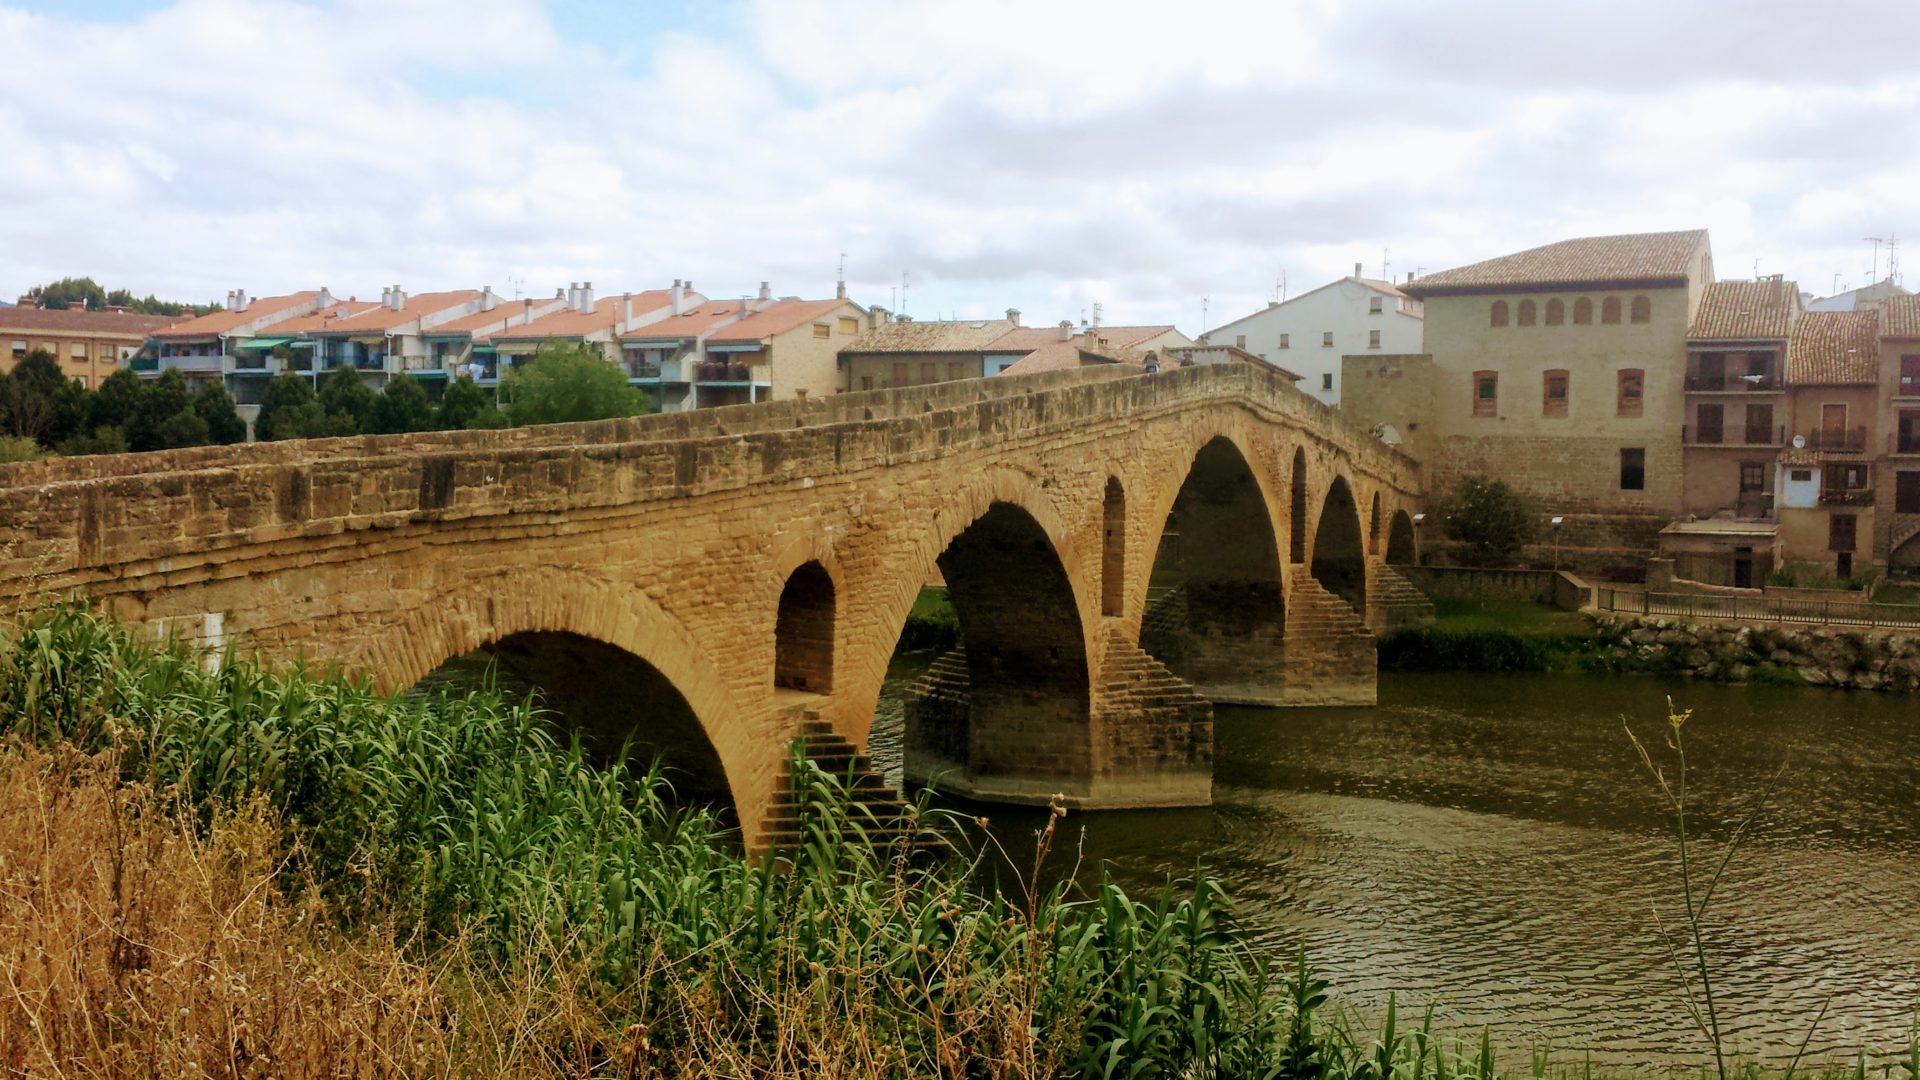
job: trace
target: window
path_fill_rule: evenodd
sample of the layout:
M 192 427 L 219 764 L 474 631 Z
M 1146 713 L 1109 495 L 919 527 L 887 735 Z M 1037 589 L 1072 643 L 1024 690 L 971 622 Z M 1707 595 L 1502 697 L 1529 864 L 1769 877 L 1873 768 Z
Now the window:
M 873 389 L 873 376 L 861 376 L 861 390 L 865 391 L 869 391 Z
M 837 327 L 839 333 L 845 335 L 853 335 L 858 333 L 858 319 L 851 317 L 839 317 Z
M 1791 482 L 1798 483 L 1808 483 L 1812 482 L 1813 475 L 1811 469 L 1792 469 L 1789 474 Z
M 40 348 L 51 356 L 56 357 L 58 356 L 57 342 L 46 341 L 39 344 Z
M 12 358 L 17 361 L 23 358 L 28 350 L 28 344 L 25 340 L 12 340 L 11 347 Z
M 907 366 L 905 362 L 894 362 L 891 366 L 891 378 L 889 386 L 894 387 L 902 387 L 907 385 Z
M 85 343 L 71 343 L 69 352 L 71 360 L 84 362 L 87 359 L 88 353 Z
M 1551 326 L 1563 325 L 1565 319 L 1565 307 L 1563 301 L 1556 299 L 1551 299 L 1545 305 L 1545 324 Z
M 1235 348 L 1245 349 L 1246 347 L 1247 340 L 1245 335 L 1237 335 L 1235 339 Z
M 1567 415 L 1569 390 L 1569 372 L 1563 369 L 1545 371 L 1543 379 L 1543 416 L 1552 417 L 1563 417 Z
M 1920 513 L 1920 472 L 1903 471 L 1896 474 L 1895 501 L 1895 511 L 1902 514 L 1913 513 Z
M 1334 335 L 1332 331 L 1324 331 L 1322 339 L 1322 347 L 1332 347 L 1334 343 L 1333 339 Z
M 1536 324 L 1537 309 L 1534 300 L 1528 299 L 1520 302 L 1518 306 L 1517 317 L 1517 324 L 1522 327 L 1530 327 Z
M 1617 417 L 1636 417 L 1642 415 L 1642 406 L 1644 383 L 1644 372 L 1640 369 L 1623 369 L 1618 372 L 1617 400 L 1616 409 Z
M 1830 492 L 1859 491 L 1868 487 L 1869 468 L 1866 463 L 1852 462 L 1828 463 L 1825 467 L 1823 487 Z
M 90 377 L 83 375 L 76 377 L 75 381 L 81 389 L 90 389 Z
M 1774 434 L 1772 404 L 1747 404 L 1745 411 L 1745 443 L 1752 445 L 1771 445 L 1777 441 Z
M 1497 328 L 1509 326 L 1509 309 L 1506 301 L 1495 301 L 1492 305 L 1490 311 L 1490 326 Z
M 1920 396 L 1920 354 L 1903 354 L 1900 359 L 1900 372 L 1896 394 L 1903 396 Z M 16 349 L 21 345 L 16 342 Z
M 1763 492 L 1765 484 L 1765 463 L 1755 461 L 1741 461 L 1739 465 L 1739 490 L 1742 494 Z
M 1857 531 L 1857 518 L 1850 514 L 1835 514 L 1829 517 L 1829 532 L 1828 551 L 1840 553 L 1850 553 L 1856 549 Z
M 1369 314 L 1374 315 L 1381 314 L 1383 310 L 1383 298 L 1377 295 L 1374 295 L 1369 298 Z
M 1332 373 L 1328 372 L 1321 375 L 1321 390 L 1326 391 L 1331 391 L 1334 387 L 1334 377 Z
M 1279 335 L 1278 346 L 1281 349 L 1290 349 L 1290 335 L 1287 333 L 1282 333 Z
M 936 368 L 936 363 L 927 361 L 921 363 L 919 372 L 921 384 L 930 383 L 937 381 Z
M 112 345 L 103 344 L 98 346 L 97 351 L 97 356 L 99 360 L 107 362 L 112 362 L 115 356 L 115 351 Z
M 1369 330 L 1369 348 L 1377 349 L 1381 347 L 1381 331 L 1377 329 Z
M 1473 377 L 1473 415 L 1477 417 L 1489 417 L 1497 415 L 1497 373 L 1493 371 L 1477 371 Z
M 1631 302 L 1630 313 L 1630 321 L 1635 324 L 1645 324 L 1650 322 L 1651 310 L 1650 298 L 1644 295 L 1634 296 Z
M 1713 445 L 1724 441 L 1724 413 L 1722 404 L 1702 402 L 1696 406 L 1696 429 L 1694 443 Z
M 1590 298 L 1583 297 L 1576 300 L 1574 307 L 1573 320 L 1574 325 L 1590 325 L 1593 320 L 1593 305 Z
M 812 329 L 812 334 L 815 339 L 825 339 L 831 337 L 831 327 L 825 323 L 814 323 Z
M 1609 296 L 1603 302 L 1601 320 L 1603 324 L 1619 324 L 1621 320 L 1621 304 L 1619 298 Z
M 965 368 L 965 363 L 962 361 L 949 361 L 947 378 L 950 380 L 958 380 L 966 377 Z
M 1645 448 L 1621 448 L 1620 453 L 1620 489 L 1624 491 L 1639 491 L 1645 489 Z

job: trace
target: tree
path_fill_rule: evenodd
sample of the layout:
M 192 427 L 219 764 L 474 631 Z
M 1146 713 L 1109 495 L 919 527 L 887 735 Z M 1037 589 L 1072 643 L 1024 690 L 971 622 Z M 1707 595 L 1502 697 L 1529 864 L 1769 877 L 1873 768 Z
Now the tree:
M 444 430 L 457 430 L 471 428 L 504 426 L 505 419 L 488 394 L 469 377 L 463 376 L 454 380 L 443 394 L 436 419 L 438 427 Z
M 7 412 L 4 422 L 6 433 L 35 440 L 48 447 L 71 435 L 85 424 L 86 393 L 61 371 L 57 360 L 45 350 L 33 349 L 15 366 L 8 381 Z
M 377 394 L 364 382 L 357 368 L 348 365 L 336 368 L 321 378 L 318 393 L 319 405 L 331 422 L 331 434 L 344 435 L 358 434 L 369 429 Z
M 328 420 L 318 401 L 312 384 L 299 375 L 288 373 L 269 380 L 262 393 L 261 408 L 255 424 L 256 437 L 263 441 L 316 437 L 328 434 Z
M 130 448 L 137 453 L 172 448 L 174 444 L 169 443 L 170 434 L 180 434 L 164 430 L 175 415 L 190 408 L 191 394 L 182 375 L 175 369 L 167 369 L 160 377 L 145 384 L 126 433 Z
M 162 445 L 168 449 L 208 445 L 211 441 L 208 423 L 191 407 L 185 407 L 169 417 L 160 424 L 158 432 Z
M 1535 521 L 1529 505 L 1502 481 L 1471 475 L 1459 481 L 1445 505 L 1447 536 L 1464 545 L 1463 561 L 1482 566 L 1509 565 L 1535 534 Z
M 116 426 L 97 426 L 84 433 L 74 435 L 60 442 L 55 449 L 62 456 L 82 456 L 126 453 L 130 450 L 122 429 Z
M 390 381 L 374 403 L 371 413 L 369 431 L 376 434 L 397 434 L 430 430 L 434 425 L 433 405 L 418 380 L 409 375 L 400 375 Z
M 513 368 L 503 383 L 501 395 L 506 402 L 507 418 L 515 425 L 547 424 L 595 420 L 636 415 L 647 410 L 647 395 L 628 385 L 624 369 L 605 360 L 596 346 L 550 339 L 538 348 L 531 363 Z
M 208 441 L 213 444 L 230 445 L 242 442 L 246 439 L 246 425 L 238 414 L 234 400 L 222 384 L 208 381 L 195 396 L 192 404 L 193 410 L 205 424 L 208 430 Z
M 143 380 L 130 368 L 122 367 L 102 381 L 96 392 L 89 398 L 86 426 L 91 430 L 107 427 L 118 428 L 124 433 L 133 422 L 145 391 Z

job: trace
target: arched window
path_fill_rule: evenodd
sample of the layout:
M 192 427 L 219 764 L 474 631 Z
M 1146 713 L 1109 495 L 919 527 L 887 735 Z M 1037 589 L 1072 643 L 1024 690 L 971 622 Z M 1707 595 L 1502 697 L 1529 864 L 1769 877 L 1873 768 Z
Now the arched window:
M 1556 299 L 1551 299 L 1545 305 L 1545 324 L 1551 326 L 1563 325 L 1565 319 L 1565 307 L 1563 301 Z
M 1651 312 L 1651 305 L 1650 298 L 1644 295 L 1634 296 L 1631 302 L 1630 315 L 1631 322 L 1637 324 L 1645 324 L 1650 322 Z
M 1509 322 L 1509 309 L 1506 301 L 1495 301 L 1491 307 L 1490 318 L 1490 327 L 1506 327 Z
M 1593 305 L 1590 298 L 1582 297 L 1575 301 L 1573 320 L 1574 325 L 1590 325 L 1593 321 Z
M 1530 327 L 1536 325 L 1537 311 L 1535 302 L 1530 299 L 1520 301 L 1518 308 L 1517 324 L 1522 327 Z
M 1621 320 L 1621 303 L 1618 297 L 1609 296 L 1604 301 L 1602 307 L 1602 316 L 1601 320 L 1603 324 L 1619 324 Z
M 1117 478 L 1110 477 L 1106 486 L 1103 509 L 1102 615 L 1119 616 L 1124 612 L 1125 579 L 1125 537 L 1126 515 L 1124 490 Z
M 781 594 L 776 621 L 774 686 L 820 693 L 831 692 L 835 625 L 835 601 L 833 580 L 818 561 L 810 561 L 796 569 L 790 576 Z

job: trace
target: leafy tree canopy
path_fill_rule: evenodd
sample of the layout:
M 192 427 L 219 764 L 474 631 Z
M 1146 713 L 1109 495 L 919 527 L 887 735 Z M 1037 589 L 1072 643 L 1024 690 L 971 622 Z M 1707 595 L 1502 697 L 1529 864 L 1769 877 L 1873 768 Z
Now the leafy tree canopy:
M 377 395 L 364 381 L 358 369 L 351 366 L 344 366 L 332 370 L 322 377 L 318 391 L 318 404 L 332 422 L 332 434 L 349 435 L 369 430 Z
M 417 379 L 405 374 L 393 378 L 386 386 L 372 407 L 368 431 L 377 434 L 397 434 L 430 430 L 434 425 L 434 410 L 426 392 Z
M 239 416 L 233 398 L 219 382 L 209 382 L 195 395 L 192 404 L 193 411 L 205 424 L 208 430 L 208 442 L 219 445 L 230 445 L 244 442 L 246 435 L 246 425 Z
M 1536 529 L 1534 514 L 1524 499 L 1502 481 L 1481 476 L 1462 478 L 1455 486 L 1445 505 L 1447 536 L 1462 544 L 1463 561 L 1482 566 L 1511 565 L 1524 546 L 1533 539 Z
M 516 425 L 565 423 L 629 416 L 644 412 L 649 402 L 645 393 L 628 385 L 624 369 L 605 360 L 596 346 L 550 339 L 538 348 L 531 363 L 515 366 L 503 382 L 501 393 L 509 420 Z
M 490 396 L 470 378 L 464 376 L 454 380 L 443 394 L 437 418 L 437 427 L 448 430 L 498 426 L 505 421 Z M 501 423 L 493 422 L 496 416 Z
M 100 310 L 108 306 L 125 307 L 137 313 L 174 316 L 185 314 L 201 315 L 222 308 L 217 304 L 194 304 L 159 300 L 151 294 L 139 299 L 122 287 L 107 291 L 90 277 L 73 278 L 69 277 L 52 283 L 33 287 L 25 295 L 26 299 L 50 309 L 84 308 L 88 310 Z

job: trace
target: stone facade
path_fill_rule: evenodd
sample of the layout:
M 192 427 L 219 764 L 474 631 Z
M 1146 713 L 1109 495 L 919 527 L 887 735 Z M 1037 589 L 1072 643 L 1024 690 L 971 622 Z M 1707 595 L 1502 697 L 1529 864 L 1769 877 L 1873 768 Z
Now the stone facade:
M 1226 443 L 1244 463 L 1279 557 L 1287 552 L 1285 663 L 1315 672 L 1327 700 L 1372 700 L 1374 670 L 1345 637 L 1299 621 L 1318 590 L 1306 569 L 1329 558 L 1322 536 L 1364 534 L 1362 521 L 1328 530 L 1326 507 L 1356 505 L 1391 519 L 1417 509 L 1422 483 L 1414 463 L 1262 369 L 1228 364 L 1101 380 L 1064 372 L 575 425 L 211 448 L 0 465 L 0 610 L 20 611 L 53 596 L 79 595 L 148 632 L 174 631 L 207 645 L 342 666 L 391 689 L 410 686 L 447 659 L 490 644 L 583 696 L 625 701 L 636 725 L 651 722 L 640 701 L 672 696 L 703 732 L 748 837 L 759 840 L 770 799 L 783 781 L 796 716 L 813 716 L 863 747 L 889 660 L 922 581 L 945 569 L 968 646 L 972 728 L 998 734 L 967 744 L 969 779 L 984 790 L 1011 776 L 1024 788 L 1066 790 L 1084 805 L 1119 806 L 1205 798 L 1195 776 L 1210 767 L 1210 726 L 1139 657 L 1140 628 L 1159 537 L 1201 448 Z M 1116 591 L 1101 580 L 1109 565 L 1125 580 Z

